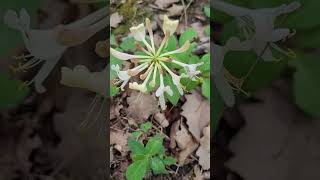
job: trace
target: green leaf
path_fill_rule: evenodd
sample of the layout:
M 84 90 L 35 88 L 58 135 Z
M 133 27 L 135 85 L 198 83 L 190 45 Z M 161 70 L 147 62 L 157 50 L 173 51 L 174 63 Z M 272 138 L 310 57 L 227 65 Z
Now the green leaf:
M 204 14 L 208 17 L 210 17 L 210 7 L 211 6 L 207 5 L 205 6 L 204 7 Z
M 179 39 L 179 45 L 180 47 L 184 45 L 184 44 L 188 39 L 191 43 L 193 39 L 197 37 L 197 32 L 192 28 L 187 28 L 181 35 Z
M 296 65 L 297 71 L 294 76 L 294 89 L 295 101 L 298 106 L 305 112 L 315 117 L 320 117 L 320 77 L 320 69 L 319 71 L 320 63 L 318 57 L 311 55 L 300 55 L 296 61 Z
M 283 70 L 287 64 L 287 60 L 285 59 L 278 62 L 266 62 L 259 59 L 256 65 L 255 65 L 248 78 L 246 79 L 242 88 L 243 89 L 248 92 L 254 92 L 261 88 L 265 87 L 278 78 Z M 237 78 L 241 78 L 245 77 L 250 70 L 252 66 L 256 63 L 257 57 L 255 53 L 251 52 L 229 52 L 225 57 L 224 63 L 226 68 L 233 76 Z M 274 53 L 275 58 L 281 57 Z
M 116 87 L 110 83 L 110 96 L 114 96 L 120 92 L 120 89 L 117 87 Z
M 203 81 L 202 86 L 202 93 L 206 98 L 210 100 L 210 79 L 209 78 L 205 78 Z
M 24 87 L 23 89 L 23 84 L 21 81 L 10 78 L 9 75 L 8 75 L 4 73 L 0 73 L 0 82 L 1 86 L 0 91 L 0 108 L 5 108 L 11 105 L 17 104 L 18 103 L 22 101 L 27 95 L 29 91 L 29 89 L 28 87 Z
M 320 1 L 318 0 L 300 0 L 301 6 L 300 8 L 299 8 L 288 16 L 284 24 L 285 27 L 297 29 L 308 29 L 313 28 L 319 25 L 320 25 L 320 21 L 318 20 L 317 19 L 316 15 L 319 14 Z
M 118 45 L 114 35 L 110 33 L 110 45 L 113 46 L 117 46 Z
M 186 91 L 189 92 L 196 88 L 199 84 L 199 81 L 194 81 L 189 78 L 182 78 L 181 80 L 181 84 L 184 86 Z
M 152 158 L 151 159 L 151 168 L 153 172 L 155 175 L 159 174 L 163 174 L 167 173 L 166 168 L 165 170 L 165 166 L 162 160 L 158 157 L 154 157 Z
M 210 70 L 210 54 L 205 54 L 203 57 L 202 55 L 201 62 L 205 62 L 204 63 L 203 65 L 199 66 L 199 70 L 203 73 L 211 71 Z
M 147 132 L 152 128 L 152 123 L 151 122 L 147 122 L 142 124 L 141 123 L 140 128 L 141 130 L 146 133 Z
M 129 137 L 128 140 L 128 146 L 130 150 L 131 150 L 133 154 L 144 154 L 145 149 L 143 144 L 137 141 L 131 137 Z
M 9 28 L 3 21 L 3 18 L 7 10 L 11 9 L 15 10 L 18 15 L 21 8 L 25 8 L 30 16 L 31 22 L 31 27 L 36 27 L 34 26 L 37 22 L 37 12 L 40 5 L 40 1 L 38 0 L 30 0 L 26 1 L 16 0 L 3 0 L 1 1 L 0 12 L 1 21 L 0 26 L 1 39 L 0 46 L 0 54 L 3 56 L 7 56 L 9 52 L 10 51 L 18 45 L 23 44 L 22 33 L 14 29 Z
M 174 105 L 176 105 L 178 103 L 180 96 L 179 92 L 176 86 L 177 85 L 174 85 L 172 81 L 171 76 L 167 74 L 168 75 L 164 76 L 164 84 L 170 86 L 173 92 L 173 95 L 171 96 L 165 93 L 165 97 Z
M 165 157 L 167 158 L 163 159 L 163 163 L 166 165 L 171 165 L 176 163 L 176 159 L 174 157 L 168 156 L 170 157 Z
M 144 159 L 147 158 L 144 154 L 133 154 L 132 156 L 132 160 L 135 161 L 139 161 Z
M 112 55 L 110 55 L 110 64 L 113 65 L 117 65 L 117 63 L 120 67 L 121 69 L 121 66 L 123 62 L 124 61 L 117 58 Z M 116 48 L 117 51 L 122 52 L 122 50 L 118 48 Z M 114 72 L 112 69 L 111 72 L 113 71 Z
M 124 50 L 125 51 L 132 51 L 132 52 L 136 50 L 135 39 L 132 37 L 126 37 L 126 39 L 125 37 L 120 45 L 120 48 Z
M 170 37 L 168 42 L 168 46 L 166 48 L 167 51 L 172 51 L 177 49 L 177 40 L 175 36 L 173 35 L 171 36 Z
M 145 148 L 145 153 L 151 155 L 162 154 L 164 152 L 164 148 L 162 144 L 163 142 L 163 138 L 158 136 L 154 136 L 149 139 L 147 144 Z
M 138 139 L 142 134 L 142 132 L 140 131 L 134 131 L 136 132 L 132 132 L 132 134 L 131 134 L 134 139 Z
M 298 30 L 296 34 L 293 38 L 295 39 L 295 44 L 300 48 L 316 48 L 320 47 L 320 26 L 316 26 L 318 27 L 308 30 Z
M 210 25 L 209 25 L 205 27 L 204 32 L 206 36 L 210 36 Z
M 128 166 L 128 168 L 126 172 L 126 176 L 127 180 L 142 180 L 147 170 L 148 164 L 148 160 L 146 157 L 145 159 L 137 161 Z

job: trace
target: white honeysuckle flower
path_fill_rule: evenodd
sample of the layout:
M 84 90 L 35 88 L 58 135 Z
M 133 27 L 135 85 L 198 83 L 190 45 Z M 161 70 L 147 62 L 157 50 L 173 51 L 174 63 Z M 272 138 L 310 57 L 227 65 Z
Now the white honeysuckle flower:
M 15 71 L 26 71 L 31 68 L 32 68 L 41 63 L 42 63 L 42 67 L 34 78 L 25 85 L 29 85 L 33 83 L 37 92 L 42 93 L 46 91 L 46 88 L 42 85 L 45 80 L 53 69 L 63 54 L 68 48 L 82 43 L 99 31 L 106 27 L 108 21 L 107 12 L 107 8 L 105 7 L 73 23 L 66 25 L 59 25 L 55 28 L 46 30 L 38 29 L 31 29 L 30 24 L 30 17 L 28 13 L 25 9 L 21 9 L 19 15 L 13 10 L 8 10 L 4 16 L 4 23 L 8 25 L 9 27 L 20 31 L 26 48 L 30 54 L 17 57 L 18 60 L 23 59 L 26 63 L 19 63 L 17 67 L 11 67 Z M 59 41 L 61 40 L 69 40 L 67 41 Z
M 218 44 L 213 43 L 212 49 L 213 59 L 213 71 L 212 69 L 213 76 L 213 80 L 217 89 L 219 92 L 224 101 L 227 106 L 232 107 L 235 103 L 235 97 L 233 92 L 232 87 L 228 82 L 224 75 L 224 68 L 223 63 L 225 55 L 230 51 L 246 51 L 250 49 L 251 47 L 251 42 L 249 41 L 240 42 L 240 40 L 239 39 L 235 37 L 231 37 L 224 46 L 216 45 Z
M 182 80 L 180 79 L 186 76 L 183 74 L 180 76 L 179 76 L 174 73 L 162 62 L 160 62 L 160 63 L 171 76 L 173 83 L 177 88 L 181 96 L 182 95 L 184 94 L 183 90 L 184 88 L 180 81 Z
M 169 95 L 171 96 L 173 95 L 173 91 L 171 90 L 170 86 L 165 86 L 163 80 L 163 76 L 164 75 L 160 74 L 160 85 L 156 92 L 156 97 L 159 97 L 159 103 L 162 110 L 165 110 L 166 108 L 166 106 L 164 94 L 165 92 Z
M 170 35 L 174 34 L 174 33 L 176 30 L 178 26 L 179 22 L 178 20 L 170 20 L 167 15 L 164 15 L 163 20 L 163 26 L 162 28 L 164 33 L 167 33 L 165 32 L 169 31 Z
M 286 51 L 282 49 L 274 43 L 289 38 L 295 34 L 295 32 L 291 33 L 289 28 L 275 28 L 274 24 L 275 18 L 281 15 L 290 13 L 294 11 L 300 7 L 300 3 L 295 1 L 287 5 L 284 4 L 274 8 L 252 9 L 245 8 L 238 6 L 236 6 L 220 0 L 213 0 L 213 8 L 224 12 L 232 16 L 236 17 L 239 22 L 240 28 L 247 39 L 252 41 L 252 50 L 265 61 L 271 61 L 278 60 L 273 57 L 272 52 L 272 48 L 290 57 L 294 57 L 296 55 L 290 50 Z M 266 46 L 269 44 L 271 46 Z
M 108 74 L 107 67 L 106 67 L 100 72 L 90 72 L 85 66 L 81 65 L 78 65 L 71 69 L 67 67 L 62 67 L 61 70 L 61 79 L 60 83 L 67 86 L 72 87 L 87 89 L 88 90 L 96 93 L 106 98 L 107 98 L 107 91 L 108 85 L 106 84 L 107 82 Z
M 124 90 L 125 85 L 128 83 L 131 77 L 128 73 L 128 71 L 121 71 L 119 65 L 112 65 L 111 68 L 113 70 L 117 73 L 119 79 L 121 79 L 116 83 L 122 83 L 120 87 L 121 90 Z
M 201 71 L 197 70 L 197 67 L 202 65 L 205 63 L 203 62 L 202 62 L 194 64 L 187 64 L 180 62 L 176 60 L 173 60 L 172 62 L 185 68 L 186 72 L 187 72 L 187 76 L 194 81 L 196 80 L 197 75 L 201 73 Z
M 124 53 L 110 47 L 110 53 L 115 57 L 122 60 L 132 60 L 139 65 L 132 69 L 127 70 L 127 75 L 132 77 L 137 76 L 143 81 L 142 83 L 136 82 L 129 82 L 129 88 L 132 89 L 137 90 L 143 93 L 147 93 L 149 88 L 155 88 L 156 84 L 156 80 L 159 74 L 162 81 L 160 85 L 162 87 L 157 89 L 158 92 L 162 91 L 171 94 L 171 87 L 169 91 L 169 86 L 165 86 L 163 80 L 163 76 L 167 74 L 171 76 L 173 83 L 177 88 L 180 94 L 183 95 L 184 93 L 184 88 L 181 83 L 181 78 L 190 78 L 192 79 L 201 72 L 196 70 L 196 68 L 203 63 L 193 64 L 184 64 L 184 68 L 185 68 L 188 74 L 176 75 L 173 71 L 169 69 L 166 63 L 173 63 L 171 55 L 182 53 L 187 51 L 190 46 L 190 42 L 186 41 L 180 48 L 167 52 L 166 52 L 165 48 L 169 40 L 170 35 L 172 35 L 177 28 L 179 21 L 177 20 L 171 20 L 164 16 L 164 21 L 163 28 L 165 36 L 162 41 L 159 47 L 155 47 L 153 32 L 150 20 L 147 18 L 145 21 L 146 27 L 143 23 L 137 26 L 130 29 L 131 33 L 135 38 L 138 42 L 143 42 L 142 46 L 137 42 L 137 49 L 145 53 L 142 55 L 135 55 Z M 158 95 L 162 110 L 165 106 L 165 97 Z M 150 44 L 146 41 L 147 35 L 144 29 L 147 29 L 150 40 Z M 116 71 L 120 72 L 120 68 Z

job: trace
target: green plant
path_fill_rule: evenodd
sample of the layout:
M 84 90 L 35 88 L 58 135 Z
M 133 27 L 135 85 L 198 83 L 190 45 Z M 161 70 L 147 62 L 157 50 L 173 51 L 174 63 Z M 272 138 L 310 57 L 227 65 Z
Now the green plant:
M 165 156 L 165 149 L 163 145 L 163 138 L 160 134 L 156 134 L 156 135 L 148 139 L 146 145 L 139 141 L 139 137 L 144 133 L 148 132 L 152 128 L 152 124 L 149 122 L 143 123 L 145 124 L 140 125 L 140 129 L 134 132 L 128 140 L 128 145 L 131 152 L 131 156 L 133 161 L 128 167 L 126 174 L 126 178 L 129 180 L 142 180 L 147 171 L 152 170 L 153 174 L 164 174 L 168 173 L 165 167 L 176 163 L 176 159 L 170 156 Z

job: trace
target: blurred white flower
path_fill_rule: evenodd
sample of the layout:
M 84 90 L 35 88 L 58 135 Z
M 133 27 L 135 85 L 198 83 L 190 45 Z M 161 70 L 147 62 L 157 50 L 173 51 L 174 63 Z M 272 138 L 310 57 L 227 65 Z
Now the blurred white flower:
M 275 18 L 283 14 L 287 14 L 292 12 L 300 7 L 300 2 L 294 1 L 287 5 L 284 4 L 280 6 L 272 8 L 254 9 L 243 8 L 243 7 L 233 5 L 223 1 L 219 0 L 213 0 L 213 8 L 224 12 L 232 16 L 236 17 L 239 23 L 240 29 L 243 33 L 247 40 L 251 40 L 251 46 L 253 51 L 265 61 L 273 61 L 278 59 L 273 58 L 272 49 L 276 50 L 290 57 L 296 57 L 293 51 L 289 49 L 287 52 L 274 43 L 289 38 L 295 34 L 295 31 L 291 32 L 289 28 L 275 28 L 274 24 Z
M 165 86 L 163 80 L 163 76 L 164 75 L 160 74 L 160 85 L 156 92 L 156 97 L 159 97 L 159 103 L 162 110 L 165 110 L 166 109 L 166 105 L 164 95 L 164 93 L 166 93 L 171 96 L 173 95 L 173 91 L 171 90 L 170 86 Z
M 37 92 L 42 93 L 46 91 L 46 88 L 42 84 L 59 60 L 67 48 L 73 46 L 83 43 L 97 32 L 105 28 L 108 21 L 107 14 L 107 8 L 103 8 L 73 23 L 66 25 L 59 25 L 55 28 L 46 30 L 32 29 L 30 26 L 30 17 L 25 9 L 20 9 L 19 18 L 15 11 L 9 9 L 5 14 L 4 21 L 9 27 L 20 31 L 26 48 L 30 54 L 22 56 L 18 58 L 28 62 L 18 64 L 18 67 L 13 67 L 13 71 L 25 71 L 41 63 L 44 63 L 36 76 L 29 82 L 26 85 L 33 83 Z

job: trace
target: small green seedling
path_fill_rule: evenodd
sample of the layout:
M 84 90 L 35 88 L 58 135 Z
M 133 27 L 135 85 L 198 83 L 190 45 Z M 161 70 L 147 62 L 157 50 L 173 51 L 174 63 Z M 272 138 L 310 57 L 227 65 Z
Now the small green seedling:
M 132 133 L 133 136 L 128 139 L 128 145 L 131 152 L 131 156 L 134 163 L 130 164 L 126 172 L 126 178 L 129 180 L 142 180 L 147 171 L 152 170 L 153 174 L 157 175 L 158 174 L 167 174 L 166 166 L 171 165 L 176 163 L 176 159 L 170 156 L 165 156 L 165 149 L 163 145 L 163 137 L 157 134 L 149 139 L 146 145 L 138 141 L 138 139 L 142 133 L 147 133 L 152 127 L 152 123 L 148 122 L 141 125 L 139 130 Z

